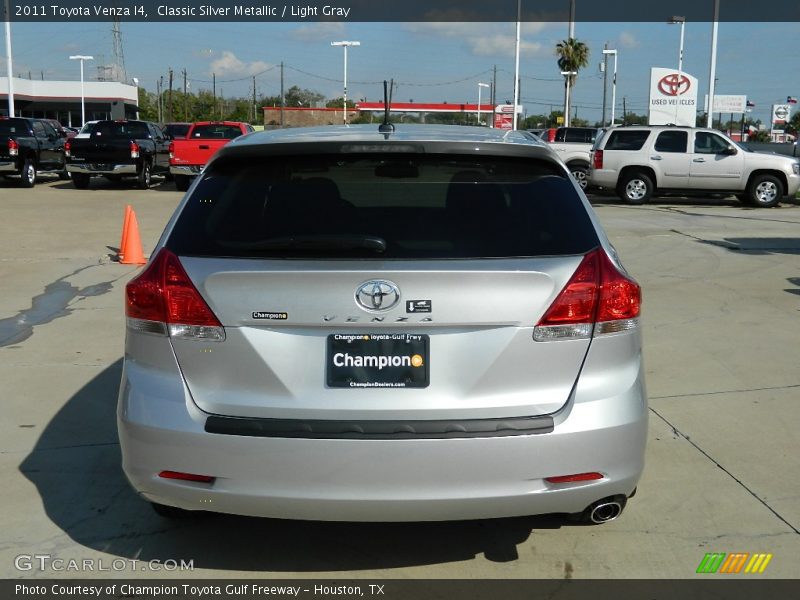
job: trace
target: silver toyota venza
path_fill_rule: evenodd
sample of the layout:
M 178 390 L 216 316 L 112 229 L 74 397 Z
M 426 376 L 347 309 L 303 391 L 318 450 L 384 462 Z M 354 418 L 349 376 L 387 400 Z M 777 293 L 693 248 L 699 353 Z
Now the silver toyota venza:
M 200 511 L 283 518 L 348 521 L 424 521 L 567 513 L 589 522 L 610 521 L 620 513 L 643 471 L 647 416 L 640 333 L 640 289 L 620 263 L 586 199 L 562 163 L 546 145 L 517 133 L 484 128 L 399 125 L 395 128 L 366 125 L 257 133 L 235 140 L 218 153 L 182 200 L 144 269 L 126 288 L 127 337 L 117 417 L 124 470 L 134 488 L 164 516 Z

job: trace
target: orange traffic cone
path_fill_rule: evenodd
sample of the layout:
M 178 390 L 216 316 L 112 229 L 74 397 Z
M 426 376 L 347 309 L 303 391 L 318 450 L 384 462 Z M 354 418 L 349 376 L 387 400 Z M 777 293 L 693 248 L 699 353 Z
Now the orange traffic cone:
M 123 257 L 123 250 L 125 246 L 128 233 L 129 223 L 130 217 L 132 210 L 131 205 L 126 205 L 123 224 L 121 236 L 121 240 L 118 248 L 117 257 L 118 260 L 121 261 Z
M 120 264 L 132 264 L 141 265 L 147 262 L 143 254 L 143 249 L 139 231 L 137 219 L 134 211 L 131 209 L 128 222 L 127 233 L 121 252 Z

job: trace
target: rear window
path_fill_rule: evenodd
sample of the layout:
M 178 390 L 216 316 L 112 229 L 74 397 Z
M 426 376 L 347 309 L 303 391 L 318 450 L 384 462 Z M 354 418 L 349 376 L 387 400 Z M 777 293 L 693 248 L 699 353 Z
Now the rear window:
M 265 157 L 261 159 L 235 159 L 214 163 L 188 199 L 166 244 L 178 255 L 289 258 L 439 259 L 520 257 L 583 254 L 598 245 L 597 235 L 589 216 L 571 181 L 552 163 L 535 159 L 495 158 L 467 156 L 338 154 L 317 156 Z
M 239 126 L 227 125 L 213 125 L 207 125 L 195 126 L 190 135 L 191 139 L 233 139 L 242 135 L 242 132 Z
M 20 119 L 0 119 L 0 135 L 22 135 L 26 136 L 30 134 L 27 122 Z
M 629 150 L 633 151 L 640 150 L 643 146 L 650 134 L 650 130 L 638 130 L 628 131 L 614 130 L 609 136 L 608 141 L 605 146 L 605 150 Z
M 105 139 L 122 138 L 134 138 L 141 139 L 149 137 L 150 133 L 146 124 L 141 122 L 115 122 L 108 121 L 97 123 L 94 127 L 91 132 L 92 137 L 101 137 Z
M 576 143 L 593 143 L 597 135 L 597 130 L 592 128 L 566 128 L 557 130 L 555 141 L 559 142 Z

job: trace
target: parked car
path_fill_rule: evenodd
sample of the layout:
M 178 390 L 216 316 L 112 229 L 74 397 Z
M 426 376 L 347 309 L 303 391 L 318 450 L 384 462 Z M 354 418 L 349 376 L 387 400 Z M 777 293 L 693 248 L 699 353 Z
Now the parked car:
M 598 139 L 592 152 L 592 167 L 589 178 L 590 183 L 617 191 L 620 198 L 632 204 L 643 204 L 656 192 L 693 192 L 733 194 L 743 203 L 759 207 L 771 207 L 777 205 L 785 195 L 794 196 L 800 186 L 800 163 L 792 157 L 749 151 L 718 131 L 710 129 L 669 126 L 633 126 L 614 128 Z
M 74 137 L 77 133 L 70 128 L 63 126 L 58 120 L 54 119 L 45 119 L 56 131 L 62 138 L 70 138 Z
M 515 132 L 463 126 L 399 125 L 395 129 L 368 125 L 280 130 L 244 136 L 221 148 L 177 208 L 143 272 L 126 286 L 126 348 L 117 414 L 123 468 L 132 486 L 164 516 L 199 510 L 267 517 L 355 521 L 451 520 L 563 512 L 597 524 L 617 517 L 643 471 L 647 416 L 639 321 L 640 289 L 621 265 L 585 196 L 548 146 Z
M 169 142 L 160 128 L 155 124 L 143 121 L 127 120 L 105 120 L 94 124 L 88 138 L 75 138 L 66 142 L 65 149 L 67 161 L 67 169 L 76 188 L 85 189 L 89 187 L 91 177 L 101 175 L 113 181 L 123 178 L 134 178 L 139 188 L 146 189 L 150 186 L 152 174 L 167 174 L 169 167 L 168 146 Z
M 571 173 L 582 189 L 586 189 L 588 185 L 588 177 L 590 166 L 590 155 L 595 139 L 604 130 L 595 128 L 569 127 L 560 127 L 555 130 L 550 144 L 553 149 L 568 167 Z
M 190 123 L 167 123 L 163 125 L 162 129 L 167 137 L 171 139 L 181 139 L 185 138 L 192 124 Z
M 184 139 L 176 139 L 170 143 L 169 149 L 170 163 L 170 172 L 174 179 L 176 187 L 179 191 L 186 191 L 197 174 L 199 174 L 211 157 L 221 148 L 232 140 L 240 136 L 254 131 L 249 123 L 223 121 L 225 122 L 199 122 L 192 124 Z
M 35 186 L 37 174 L 43 172 L 58 173 L 62 178 L 66 177 L 64 151 L 64 140 L 46 119 L 0 117 L 0 176 L 20 176 L 19 182 L 21 187 L 29 188 Z

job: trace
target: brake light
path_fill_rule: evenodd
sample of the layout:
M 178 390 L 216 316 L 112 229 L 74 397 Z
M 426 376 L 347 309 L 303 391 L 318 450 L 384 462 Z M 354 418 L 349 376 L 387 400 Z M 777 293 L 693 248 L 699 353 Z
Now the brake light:
M 19 152 L 19 145 L 17 141 L 13 139 L 9 139 L 7 144 L 8 148 L 8 152 L 10 156 L 17 156 Z
M 71 157 L 71 143 L 72 142 L 69 141 L 65 142 L 64 149 L 65 157 Z
M 593 153 L 593 161 L 592 159 L 594 169 L 603 169 L 603 150 L 595 150 Z
M 175 254 L 164 248 L 156 256 L 140 275 L 126 285 L 126 314 L 128 327 L 136 331 L 166 335 L 175 338 L 200 339 L 210 341 L 225 341 L 225 331 L 218 319 L 192 283 Z
M 130 156 L 134 159 L 139 158 L 140 154 L 140 148 L 139 146 L 136 142 L 132 141 L 130 143 Z
M 637 283 L 620 272 L 601 247 L 586 254 L 568 282 L 552 303 L 534 329 L 534 340 L 545 341 L 556 339 L 584 339 L 599 335 L 619 332 L 637 328 L 641 302 L 641 289 Z
M 169 158 L 171 161 L 174 157 L 174 152 L 175 146 L 174 142 L 170 142 L 168 149 L 169 153 Z
M 214 483 L 215 477 L 210 476 L 193 474 L 173 471 L 161 471 L 158 476 L 161 478 L 168 479 L 206 483 Z

